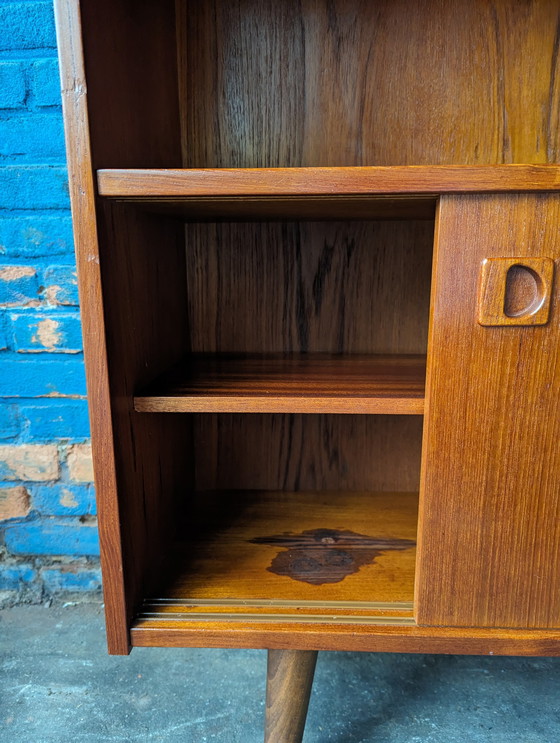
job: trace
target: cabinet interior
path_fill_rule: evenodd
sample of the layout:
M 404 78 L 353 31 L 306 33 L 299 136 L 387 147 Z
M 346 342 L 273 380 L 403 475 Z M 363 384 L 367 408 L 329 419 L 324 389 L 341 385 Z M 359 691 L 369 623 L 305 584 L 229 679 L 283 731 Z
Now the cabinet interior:
M 413 621 L 414 569 L 423 408 L 436 196 L 386 200 L 335 193 L 328 196 L 287 194 L 277 197 L 141 198 L 134 204 L 98 197 L 98 222 L 108 360 L 112 389 L 126 590 L 130 613 L 141 607 L 141 622 L 259 615 L 262 621 L 330 615 L 406 623 Z M 261 0 L 151 2 L 82 2 L 93 169 L 344 167 L 420 165 L 479 165 L 556 162 L 560 153 L 554 4 L 473 1 Z M 371 364 L 354 379 L 351 364 Z M 389 370 L 370 372 L 381 357 Z
M 293 617 L 306 606 L 313 616 L 335 609 L 351 617 L 360 601 L 363 615 L 386 616 L 390 604 L 403 621 L 411 619 L 423 406 L 433 235 L 433 220 L 190 222 L 184 225 L 186 278 L 182 294 L 189 348 L 176 366 L 135 391 L 136 415 L 147 421 L 179 415 L 188 431 L 191 488 L 175 499 L 176 544 L 165 559 L 164 580 L 156 579 L 141 616 L 169 612 L 198 617 L 226 609 L 238 617 L 254 610 L 260 617 L 276 601 L 276 610 Z M 372 388 L 379 359 L 390 372 L 378 394 Z M 277 574 L 275 566 L 286 561 L 297 565 L 296 575 Z M 367 414 L 370 398 L 382 405 L 383 414 Z
M 237 168 L 399 165 L 458 165 L 559 162 L 559 87 L 556 74 L 558 10 L 553 2 L 464 0 L 442 3 L 437 0 L 236 0 L 162 0 L 157 3 L 122 0 L 82 3 L 86 69 L 92 129 L 96 168 Z

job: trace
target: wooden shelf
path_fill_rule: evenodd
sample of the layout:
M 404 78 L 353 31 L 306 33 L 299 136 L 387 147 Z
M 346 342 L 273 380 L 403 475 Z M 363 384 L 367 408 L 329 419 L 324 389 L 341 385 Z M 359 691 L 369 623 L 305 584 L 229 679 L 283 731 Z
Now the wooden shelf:
M 539 191 L 560 190 L 560 167 L 551 165 L 495 165 L 491 166 L 413 166 L 269 168 L 257 169 L 111 169 L 97 171 L 98 187 L 101 196 L 137 204 L 149 211 L 181 216 L 186 219 L 205 220 L 305 219 L 310 220 L 379 219 L 434 219 L 437 196 L 448 193 Z
M 105 169 L 97 171 L 98 189 L 101 196 L 124 199 L 154 198 L 175 199 L 198 197 L 290 197 L 406 194 L 405 195 L 437 195 L 447 193 L 536 191 L 560 191 L 560 165 L 505 165 L 473 166 L 450 165 L 424 166 L 320 167 L 289 168 L 189 169 Z
M 193 355 L 158 379 L 134 398 L 135 409 L 140 412 L 275 413 L 301 413 L 396 414 L 421 415 L 424 409 L 425 357 L 417 355 L 367 356 L 318 355 L 283 356 Z
M 204 527 L 198 517 L 196 533 L 176 545 L 162 574 L 166 576 L 157 594 L 146 601 L 133 626 L 147 629 L 171 623 L 273 622 L 413 624 L 412 612 L 418 496 L 412 493 L 394 493 L 233 491 L 229 493 L 199 493 L 196 497 L 201 501 Z

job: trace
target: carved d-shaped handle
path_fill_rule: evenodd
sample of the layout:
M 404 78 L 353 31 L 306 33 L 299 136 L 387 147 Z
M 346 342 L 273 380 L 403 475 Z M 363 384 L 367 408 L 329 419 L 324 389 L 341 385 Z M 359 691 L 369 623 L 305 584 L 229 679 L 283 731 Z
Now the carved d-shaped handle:
M 497 258 L 485 259 L 481 265 L 478 301 L 478 323 L 485 326 L 501 326 L 542 325 L 548 323 L 554 270 L 554 261 L 549 258 Z

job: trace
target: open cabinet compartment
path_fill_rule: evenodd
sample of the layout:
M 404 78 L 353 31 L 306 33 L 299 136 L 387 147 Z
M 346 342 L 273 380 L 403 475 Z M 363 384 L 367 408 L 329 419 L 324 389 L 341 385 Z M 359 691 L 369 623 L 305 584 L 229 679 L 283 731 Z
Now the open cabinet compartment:
M 509 0 L 493 4 L 482 0 L 449 2 L 393 0 L 281 0 L 189 0 L 132 3 L 128 0 L 101 3 L 81 2 L 88 95 L 92 101 L 90 121 L 96 168 L 269 168 L 383 166 L 486 165 L 506 163 L 553 163 L 559 160 L 557 83 L 555 79 L 557 10 L 550 1 L 522 6 Z
M 280 551 L 276 536 L 324 528 L 390 539 L 415 540 L 424 404 L 424 384 L 434 227 L 440 194 L 558 190 L 557 162 L 560 152 L 558 132 L 557 13 L 553 3 L 471 0 L 408 2 L 353 0 L 234 0 L 142 0 L 57 0 L 62 69 L 97 488 L 110 652 L 125 653 L 131 644 L 219 644 L 255 646 L 289 641 L 301 648 L 318 646 L 297 615 L 323 624 L 324 647 L 356 647 L 332 617 L 353 622 L 352 637 L 367 637 L 367 620 L 413 625 L 414 548 L 381 550 L 370 543 L 367 562 L 344 580 L 318 585 L 281 576 L 268 570 Z M 261 551 L 242 588 L 233 570 L 227 539 Z M 409 649 L 424 648 L 421 628 L 416 628 Z M 382 628 L 363 650 L 391 635 Z M 283 632 L 275 613 L 293 622 Z M 331 527 L 315 521 L 322 508 Z M 263 626 L 242 615 L 261 615 Z M 177 621 L 175 635 L 163 628 Z
M 133 627 L 143 630 L 172 622 L 325 621 L 412 622 L 415 548 L 433 230 L 432 220 L 371 221 L 303 221 L 190 222 L 185 225 L 186 296 L 189 351 L 181 362 L 135 394 L 136 416 L 145 416 L 148 428 L 153 415 L 183 416 L 189 431 L 192 491 L 187 492 L 180 481 L 174 521 L 182 524 L 155 580 Z

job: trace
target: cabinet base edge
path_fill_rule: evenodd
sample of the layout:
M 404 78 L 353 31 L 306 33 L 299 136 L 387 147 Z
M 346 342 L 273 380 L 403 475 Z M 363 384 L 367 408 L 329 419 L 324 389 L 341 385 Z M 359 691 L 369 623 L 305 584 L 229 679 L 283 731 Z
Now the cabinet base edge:
M 136 647 L 203 647 L 270 649 L 326 650 L 477 655 L 546 656 L 560 656 L 560 630 L 518 630 L 422 627 L 406 625 L 355 625 L 346 624 L 333 626 L 312 624 L 295 628 L 293 624 L 268 626 L 264 624 L 221 623 L 219 628 L 192 622 L 184 623 L 177 622 L 172 626 L 136 626 L 131 629 L 131 644 Z

